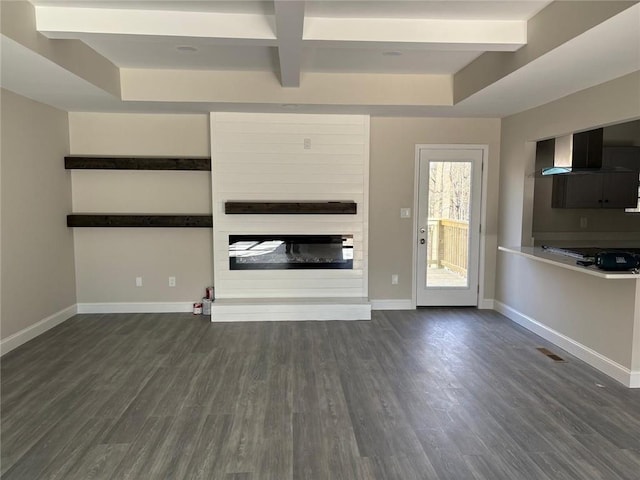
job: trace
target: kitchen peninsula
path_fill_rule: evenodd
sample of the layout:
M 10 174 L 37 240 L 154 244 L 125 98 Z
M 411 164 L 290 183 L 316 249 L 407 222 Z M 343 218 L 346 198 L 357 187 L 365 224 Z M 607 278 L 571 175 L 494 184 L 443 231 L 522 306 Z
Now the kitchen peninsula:
M 518 281 L 502 287 L 513 292 L 526 292 L 526 295 L 513 296 L 522 300 L 516 305 L 506 305 L 496 301 L 496 309 L 521 325 L 555 344 L 625 385 L 634 388 L 640 388 L 640 274 L 630 272 L 605 272 L 592 266 L 588 267 L 576 265 L 576 259 L 551 253 L 539 247 L 499 247 L 499 262 L 516 273 Z
M 576 257 L 554 253 L 551 249 L 543 247 L 514 247 L 510 248 L 504 247 L 499 247 L 500 251 L 508 252 L 520 255 L 535 260 L 582 273 L 608 279 L 640 279 L 640 274 L 630 270 L 616 271 L 607 271 L 599 269 L 595 265 L 587 266 L 582 266 L 576 263 Z

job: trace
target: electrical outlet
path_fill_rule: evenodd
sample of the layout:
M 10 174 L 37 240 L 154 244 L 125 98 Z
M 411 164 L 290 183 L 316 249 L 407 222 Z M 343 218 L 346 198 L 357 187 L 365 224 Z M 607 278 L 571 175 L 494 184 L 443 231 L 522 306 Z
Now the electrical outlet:
M 400 218 L 410 218 L 411 216 L 411 209 L 409 208 L 401 208 L 400 211 Z
M 397 285 L 399 279 L 397 274 L 392 274 L 391 279 L 391 284 L 393 285 Z
M 142 277 L 136 277 L 135 282 L 136 287 L 142 287 L 143 285 L 143 281 Z
M 582 229 L 586 229 L 588 225 L 588 218 L 586 217 L 580 217 L 580 228 Z
M 168 280 L 169 287 L 175 287 L 176 285 L 176 277 L 172 276 L 170 276 Z
M 309 138 L 304 138 L 303 145 L 305 150 L 306 149 L 311 149 L 311 139 Z

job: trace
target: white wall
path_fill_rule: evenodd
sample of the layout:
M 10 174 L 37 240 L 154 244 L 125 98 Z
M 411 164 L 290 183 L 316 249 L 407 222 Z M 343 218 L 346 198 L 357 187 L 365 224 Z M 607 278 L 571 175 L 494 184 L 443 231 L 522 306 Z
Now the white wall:
M 493 299 L 497 240 L 498 182 L 500 151 L 500 120 L 487 118 L 400 118 L 372 117 L 371 122 L 370 223 L 370 298 L 375 299 L 410 300 L 412 296 L 411 286 L 413 225 L 413 220 L 400 218 L 400 208 L 413 207 L 414 197 L 415 144 L 479 144 L 488 145 L 488 159 L 485 164 L 487 187 L 483 193 L 486 203 L 486 217 L 483 221 L 483 230 L 486 241 L 484 252 L 485 261 L 483 277 L 479 280 L 484 284 L 484 299 Z M 391 285 L 391 274 L 399 274 L 398 285 Z
M 485 298 L 493 298 L 497 236 L 497 211 L 500 123 L 498 119 L 410 118 L 389 118 L 373 117 L 371 121 L 371 202 L 374 206 L 370 220 L 369 296 L 374 299 L 411 299 L 411 263 L 412 221 L 399 218 L 399 208 L 412 206 L 415 145 L 419 143 L 472 143 L 489 145 L 488 187 L 485 193 L 487 204 L 485 259 Z M 199 294 L 203 282 L 212 282 L 213 270 L 206 262 L 211 255 L 211 240 L 205 230 L 165 229 L 162 235 L 155 229 L 77 229 L 75 233 L 79 296 L 79 302 L 112 302 L 163 301 L 168 298 L 178 301 L 186 301 Z M 211 185 L 209 175 L 200 172 L 72 171 L 75 212 L 120 212 L 209 213 L 211 209 Z M 201 156 L 209 154 L 208 122 L 204 115 L 150 115 L 70 113 L 71 153 L 99 155 L 186 155 Z M 166 278 L 170 274 L 178 277 L 178 287 L 168 289 Z M 141 289 L 134 286 L 135 276 L 144 276 L 144 285 Z M 399 274 L 399 285 L 390 285 L 391 273 Z M 172 266 L 166 264 L 169 257 L 177 259 Z
M 212 159 L 216 298 L 310 297 L 367 297 L 367 264 L 369 121 L 367 116 L 335 115 L 213 113 L 211 117 Z M 354 237 L 354 270 L 229 270 L 228 239 L 229 234 L 267 234 L 348 234 Z M 357 215 L 228 215 L 224 213 L 224 201 L 356 201 Z M 311 149 L 304 149 L 304 138 L 311 139 Z
M 3 342 L 12 337 L 20 342 L 2 345 L 5 351 L 28 339 L 29 331 L 40 333 L 72 314 L 76 298 L 72 231 L 66 227 L 66 215 L 71 209 L 71 181 L 69 172 L 64 170 L 64 158 L 69 148 L 68 120 L 67 113 L 0 89 L 2 126 L 1 133 L 1 278 L 0 335 Z
M 410 118 L 373 117 L 371 121 L 371 145 L 370 199 L 372 210 L 365 220 L 369 222 L 369 266 L 368 285 L 370 299 L 411 299 L 411 269 L 412 221 L 399 218 L 399 208 L 412 206 L 415 145 L 433 143 L 468 143 L 489 145 L 488 187 L 485 193 L 487 204 L 485 259 L 485 298 L 493 298 L 497 236 L 498 175 L 500 150 L 500 119 Z M 197 299 L 203 285 L 213 282 L 211 231 L 206 229 L 109 229 L 75 228 L 78 284 L 78 301 L 82 303 L 188 301 Z M 211 213 L 211 176 L 203 172 L 72 171 L 74 212 Z M 207 115 L 183 115 L 70 113 L 71 153 L 94 155 L 171 155 L 208 156 L 210 147 Z M 166 276 L 177 276 L 177 288 L 168 288 Z M 135 276 L 144 276 L 143 288 L 135 288 Z M 390 285 L 391 273 L 399 274 L 399 285 Z M 306 189 L 299 197 L 317 198 Z M 325 191 L 320 198 L 335 198 L 335 194 Z M 348 173 L 343 161 L 341 173 Z
M 74 228 L 78 303 L 191 302 L 203 297 L 205 287 L 212 284 L 212 236 L 209 228 Z M 71 175 L 73 187 L 73 211 L 79 213 L 189 213 L 206 214 L 211 212 L 210 172 L 74 170 Z M 209 157 L 208 115 L 111 114 L 105 113 L 71 113 L 69 117 L 71 153 L 77 155 L 134 156 L 182 156 Z M 176 276 L 176 287 L 168 287 L 168 276 Z M 136 287 L 134 279 L 143 276 L 143 287 Z
M 631 370 L 634 326 L 636 280 L 608 280 L 539 262 L 511 254 L 501 253 L 502 265 L 509 268 L 512 276 L 512 281 L 501 287 L 501 292 L 511 303 L 503 302 L 519 312 L 570 338 L 574 341 L 591 349 Z

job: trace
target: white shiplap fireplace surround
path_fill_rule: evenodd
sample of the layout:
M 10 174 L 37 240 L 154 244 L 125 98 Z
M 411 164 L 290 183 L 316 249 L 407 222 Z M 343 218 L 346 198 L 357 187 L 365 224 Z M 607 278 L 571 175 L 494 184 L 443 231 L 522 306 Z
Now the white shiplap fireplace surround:
M 245 113 L 211 113 L 212 198 L 213 208 L 214 280 L 216 299 L 212 307 L 212 321 L 337 320 L 371 319 L 371 308 L 368 298 L 367 260 L 369 157 L 369 117 L 361 115 L 258 114 Z M 229 264 L 229 235 L 261 235 L 266 234 L 297 235 L 353 235 L 353 269 L 239 270 L 231 270 Z M 227 201 L 302 202 L 351 201 L 357 204 L 357 214 L 224 214 Z

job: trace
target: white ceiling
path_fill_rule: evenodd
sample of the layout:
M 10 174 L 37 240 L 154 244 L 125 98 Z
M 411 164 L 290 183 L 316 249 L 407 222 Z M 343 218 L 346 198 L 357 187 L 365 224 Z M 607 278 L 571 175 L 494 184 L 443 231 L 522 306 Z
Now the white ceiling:
M 250 45 L 225 45 L 214 39 L 174 37 L 93 34 L 77 36 L 93 49 L 121 68 L 143 68 L 209 70 L 265 71 L 278 72 L 278 52 L 276 46 Z M 307 46 L 303 47 L 302 62 L 302 71 L 312 72 L 389 73 L 454 74 L 482 53 L 481 51 L 461 51 L 422 49 L 392 48 L 388 50 L 379 48 L 351 47 L 347 48 Z M 198 50 L 181 52 L 176 49 L 180 46 L 194 47 Z
M 171 37 L 151 35 L 133 35 L 85 34 L 76 36 L 93 49 L 113 62 L 116 66 L 126 68 L 153 68 L 211 70 L 268 71 L 276 71 L 278 63 L 277 49 L 273 46 L 257 45 L 236 45 L 222 44 L 217 39 L 199 38 Z M 178 51 L 179 46 L 195 47 L 196 51 Z
M 421 49 L 397 49 L 381 51 L 375 48 L 354 47 L 350 48 L 324 47 L 308 47 L 303 50 L 302 71 L 337 73 L 341 72 L 362 73 L 388 73 L 443 74 L 453 74 L 462 68 L 482 53 L 477 51 L 453 51 Z
M 36 100 L 70 111 L 86 109 L 96 111 L 113 109 L 116 105 L 117 99 L 97 87 L 78 77 L 51 61 L 39 55 L 2 34 L 0 48 L 2 57 L 1 82 L 2 87 Z
M 486 50 L 517 50 L 525 41 L 526 21 L 550 1 L 489 1 L 306 1 L 300 22 L 304 22 L 304 37 L 283 40 L 282 32 L 277 32 L 273 2 L 217 1 L 202 2 L 73 0 L 31 0 L 41 9 L 37 10 L 38 29 L 51 38 L 79 39 L 119 67 L 213 70 L 266 71 L 278 72 L 278 52 L 266 47 L 281 47 L 297 42 L 302 50 L 300 65 L 310 72 L 340 72 L 453 74 Z M 295 2 L 283 1 L 286 23 L 292 23 L 286 12 Z M 195 47 L 195 52 L 177 51 L 178 46 Z M 217 25 L 208 29 L 205 25 Z M 392 59 L 388 52 L 396 54 Z
M 347 74 L 421 74 L 452 75 L 486 51 L 514 51 L 526 43 L 526 21 L 550 3 L 546 1 L 306 1 L 303 14 L 290 7 L 299 2 L 282 2 L 277 13 L 273 1 L 172 1 L 32 0 L 33 5 L 56 8 L 42 11 L 43 31 L 49 38 L 79 39 L 119 67 L 125 68 L 272 72 L 291 88 L 304 72 Z M 407 106 L 299 105 L 295 110 L 303 112 L 368 113 L 376 115 L 471 116 L 504 116 L 551 101 L 574 92 L 640 69 L 640 3 L 574 38 L 453 106 Z M 124 102 L 3 35 L 1 85 L 10 90 L 69 111 L 203 112 L 215 110 L 256 111 L 282 111 L 282 105 L 265 103 L 151 102 Z M 194 47 L 195 51 L 178 51 L 180 46 Z M 139 20 L 154 15 L 147 25 Z
M 560 47 L 526 65 L 508 76 L 484 89 L 482 92 L 460 102 L 460 106 L 472 112 L 491 111 L 498 113 L 505 111 L 505 104 L 511 113 L 525 110 L 624 75 L 640 70 L 640 3 L 634 7 L 597 26 L 578 37 L 567 42 Z M 638 85 L 638 96 L 637 101 L 640 109 L 640 85 Z

